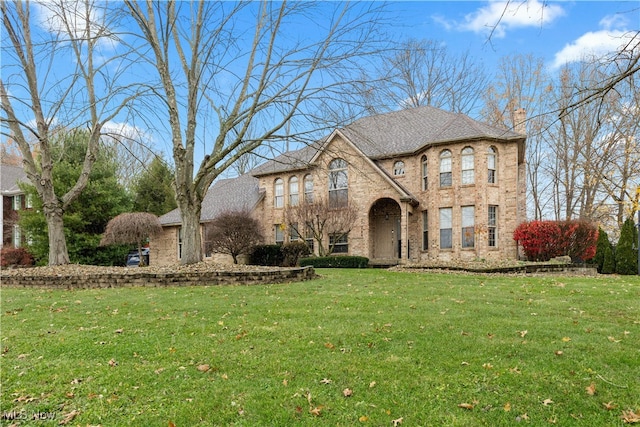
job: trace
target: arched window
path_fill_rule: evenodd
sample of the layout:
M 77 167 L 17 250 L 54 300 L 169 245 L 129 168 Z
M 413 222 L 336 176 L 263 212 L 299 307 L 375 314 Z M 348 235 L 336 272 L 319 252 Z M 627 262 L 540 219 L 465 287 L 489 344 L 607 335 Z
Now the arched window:
M 462 180 L 461 180 L 463 185 L 468 184 L 473 184 L 475 179 L 474 172 L 474 152 L 473 148 L 469 147 L 465 147 L 462 151 L 461 156 Z
M 488 183 L 492 184 L 496 184 L 496 175 L 497 155 L 497 151 L 495 147 L 492 146 L 488 148 L 487 157 L 488 179 Z
M 297 176 L 292 176 L 289 180 L 289 202 L 290 206 L 294 206 L 298 205 L 299 199 L 299 189 L 298 180 Z
M 401 176 L 405 174 L 405 165 L 403 161 L 396 161 L 394 164 L 393 168 L 393 172 L 394 176 Z
M 309 174 L 304 177 L 304 201 L 308 203 L 312 203 L 313 201 L 313 194 L 314 188 L 313 179 L 312 175 Z
M 440 155 L 440 187 L 450 187 L 452 184 L 452 156 L 450 150 L 443 150 Z
M 284 182 L 281 178 L 277 178 L 274 183 L 274 207 L 277 208 L 283 208 L 284 206 Z
M 333 160 L 329 164 L 329 206 L 333 208 L 346 206 L 348 202 L 348 179 L 347 162 L 342 159 L 338 158 Z
M 428 167 L 427 158 L 424 154 L 421 159 L 421 165 L 422 187 L 422 191 L 427 190 L 428 186 Z

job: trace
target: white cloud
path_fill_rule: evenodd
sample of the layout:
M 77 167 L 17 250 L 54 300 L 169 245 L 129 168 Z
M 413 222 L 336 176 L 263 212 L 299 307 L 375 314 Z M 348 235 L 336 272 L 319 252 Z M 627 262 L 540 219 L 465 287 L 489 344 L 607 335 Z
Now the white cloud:
M 98 36 L 100 37 L 97 42 L 98 46 L 107 49 L 114 49 L 118 43 L 109 35 L 111 34 L 105 22 L 104 11 L 91 1 L 88 10 L 85 1 L 77 0 L 42 0 L 34 3 L 34 14 L 37 25 L 46 31 L 55 34 L 59 34 L 73 37 L 77 39 L 85 39 Z M 87 17 L 89 21 L 89 27 L 87 31 Z
M 509 1 L 491 1 L 485 6 L 472 13 L 465 16 L 464 22 L 458 23 L 457 28 L 463 30 L 472 31 L 478 33 L 487 33 L 493 31 L 492 36 L 498 38 L 505 37 L 507 30 L 528 27 L 541 27 L 557 19 L 565 14 L 564 8 L 557 4 L 547 4 L 546 1 L 534 0 L 511 0 Z
M 553 61 L 551 65 L 551 69 L 556 69 L 570 63 L 588 59 L 601 58 L 615 52 L 620 50 L 632 39 L 634 32 L 630 32 L 622 27 L 627 23 L 618 15 L 607 16 L 600 21 L 601 30 L 588 32 L 584 34 L 572 42 L 565 45 L 560 51 L 556 53 Z

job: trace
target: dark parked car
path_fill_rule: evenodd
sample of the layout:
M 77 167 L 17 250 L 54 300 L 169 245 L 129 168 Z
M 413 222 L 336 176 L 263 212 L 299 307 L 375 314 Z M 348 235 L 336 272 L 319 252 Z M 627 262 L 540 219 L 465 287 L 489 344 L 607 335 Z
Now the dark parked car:
M 140 258 L 139 254 L 137 250 L 131 252 L 127 255 L 126 266 L 129 267 L 136 267 L 140 266 Z M 149 265 L 149 248 L 142 248 L 142 256 L 144 261 L 143 265 Z

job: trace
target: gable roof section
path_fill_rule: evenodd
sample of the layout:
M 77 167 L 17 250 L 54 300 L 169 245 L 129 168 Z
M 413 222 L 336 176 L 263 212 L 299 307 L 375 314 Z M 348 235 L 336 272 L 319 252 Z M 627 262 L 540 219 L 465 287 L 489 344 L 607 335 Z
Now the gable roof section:
M 22 194 L 23 192 L 18 185 L 21 182 L 28 182 L 28 179 L 24 170 L 22 167 L 13 165 L 1 164 L 0 167 L 0 192 L 4 195 L 12 196 L 10 195 Z
M 245 174 L 234 178 L 223 179 L 216 182 L 210 187 L 206 194 L 202 203 L 201 216 L 200 222 L 207 222 L 212 220 L 223 212 L 230 211 L 246 210 L 252 211 L 264 195 L 259 189 L 259 180 L 249 174 Z M 177 225 L 181 224 L 181 217 L 179 209 L 175 209 L 159 217 L 161 224 L 165 226 L 170 225 Z
M 253 169 L 250 173 L 256 177 L 273 174 L 297 170 L 306 169 L 311 165 L 312 160 L 323 147 L 325 139 L 308 145 L 300 149 L 283 153 L 273 159 L 269 160 Z
M 360 119 L 342 129 L 341 132 L 368 157 L 376 159 L 414 153 L 428 146 L 446 142 L 483 139 L 520 140 L 525 136 L 509 130 L 496 127 L 474 120 L 464 114 L 454 113 L 427 106 L 407 109 Z

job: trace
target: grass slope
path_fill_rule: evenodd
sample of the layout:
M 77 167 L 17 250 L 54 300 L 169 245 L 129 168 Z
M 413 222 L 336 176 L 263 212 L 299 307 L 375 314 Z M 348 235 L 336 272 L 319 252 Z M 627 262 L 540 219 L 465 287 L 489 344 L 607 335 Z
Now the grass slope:
M 2 420 L 3 425 L 47 425 L 160 426 L 295 425 L 510 426 L 516 423 L 532 425 L 621 426 L 640 412 L 640 277 L 538 277 L 392 272 L 377 270 L 320 270 L 321 279 L 300 283 L 272 285 L 170 288 L 140 288 L 63 291 L 2 289 L 1 344 L 1 410 L 6 419 L 16 415 L 20 420 Z M 35 414 L 52 420 L 29 420 Z

